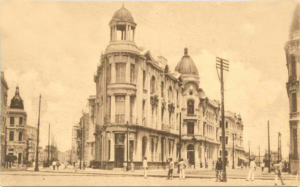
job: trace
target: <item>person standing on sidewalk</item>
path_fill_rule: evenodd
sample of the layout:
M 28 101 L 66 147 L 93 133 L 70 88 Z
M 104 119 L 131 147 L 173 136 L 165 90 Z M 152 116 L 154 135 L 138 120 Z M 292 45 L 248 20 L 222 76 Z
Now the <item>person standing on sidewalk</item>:
M 168 159 L 169 165 L 168 177 L 167 180 L 171 179 L 169 180 L 173 180 L 173 173 L 174 167 L 174 163 L 172 159 L 173 158 L 170 158 Z
M 56 165 L 56 161 L 54 161 L 52 162 L 53 170 L 55 170 Z
M 281 181 L 282 185 L 284 185 L 284 184 L 283 180 L 281 176 L 282 168 L 282 164 L 280 160 L 278 160 L 276 165 L 275 163 L 273 167 L 274 167 L 275 179 L 275 186 L 277 185 L 278 177 Z
M 58 171 L 59 169 L 60 163 L 58 159 L 56 163 L 57 169 Z
M 255 172 L 256 168 L 256 165 L 253 158 L 250 163 L 248 176 L 246 181 L 249 181 L 251 176 L 252 176 L 251 182 L 252 181 L 254 181 Z
M 144 178 L 147 179 L 147 174 L 148 166 L 147 161 L 147 157 L 144 157 L 143 164 L 144 174 Z
M 185 171 L 186 165 L 183 159 L 180 159 L 178 164 L 180 176 L 181 177 L 179 177 L 181 181 L 181 179 L 185 180 Z
M 217 162 L 216 163 L 215 169 L 216 173 L 216 182 L 222 181 L 222 177 L 221 179 L 222 176 L 221 174 L 222 172 L 222 162 L 221 157 L 219 157 Z
M 265 163 L 264 165 L 264 161 L 261 165 L 262 173 L 264 171 Z

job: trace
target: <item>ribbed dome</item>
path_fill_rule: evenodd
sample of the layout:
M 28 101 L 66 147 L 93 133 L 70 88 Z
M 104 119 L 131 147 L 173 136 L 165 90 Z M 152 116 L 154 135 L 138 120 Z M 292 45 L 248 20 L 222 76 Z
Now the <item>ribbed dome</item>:
M 125 8 L 123 4 L 122 8 L 115 12 L 112 18 L 113 21 L 129 21 L 134 22 L 134 20 L 131 13 L 130 12 L 130 11 Z
M 11 101 L 10 108 L 19 109 L 24 109 L 23 101 L 19 94 L 19 88 L 17 85 L 15 95 L 12 99 Z
M 186 47 L 184 50 L 184 55 L 181 59 L 179 63 L 177 65 L 175 69 L 175 71 L 176 71 L 182 74 L 187 74 L 199 76 L 199 74 L 197 68 L 194 63 L 192 59 L 188 54 L 188 50 Z

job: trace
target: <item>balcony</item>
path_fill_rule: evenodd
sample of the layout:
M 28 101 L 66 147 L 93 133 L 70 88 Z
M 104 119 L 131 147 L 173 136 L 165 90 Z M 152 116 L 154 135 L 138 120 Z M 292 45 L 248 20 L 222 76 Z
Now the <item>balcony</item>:
M 170 128 L 171 129 L 169 125 L 167 124 L 162 124 L 162 130 L 165 131 L 170 132 Z
M 119 114 L 115 115 L 115 123 L 120 123 L 118 124 L 122 123 L 125 123 L 125 114 Z

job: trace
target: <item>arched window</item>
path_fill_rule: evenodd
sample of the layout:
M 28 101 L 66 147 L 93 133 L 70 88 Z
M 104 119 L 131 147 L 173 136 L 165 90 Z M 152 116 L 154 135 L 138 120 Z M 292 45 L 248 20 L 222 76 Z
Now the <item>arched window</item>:
M 187 150 L 190 151 L 194 151 L 194 145 L 190 144 L 187 146 Z
M 297 70 L 296 65 L 296 61 L 294 56 L 292 55 L 290 59 L 291 65 L 290 63 L 291 68 L 290 66 L 291 70 L 291 75 L 292 77 L 296 77 L 296 68 Z
M 187 112 L 189 114 L 194 114 L 194 101 L 193 100 L 189 100 L 187 104 L 187 109 L 188 107 Z
M 164 83 L 165 82 L 161 81 L 161 96 L 163 99 L 164 95 Z
M 152 76 L 150 84 L 150 88 L 151 92 L 150 91 L 151 94 L 155 93 L 155 78 L 156 77 Z
M 172 101 L 173 100 L 173 96 L 172 87 L 170 85 L 168 92 L 168 97 L 169 101 Z
M 142 157 L 143 159 L 146 155 L 147 142 L 147 138 L 144 136 L 142 140 Z

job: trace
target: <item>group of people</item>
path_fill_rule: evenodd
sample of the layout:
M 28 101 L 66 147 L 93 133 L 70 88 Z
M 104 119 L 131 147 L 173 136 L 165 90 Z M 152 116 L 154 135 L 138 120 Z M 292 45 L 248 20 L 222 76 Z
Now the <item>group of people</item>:
M 59 169 L 59 167 L 61 164 L 58 159 L 56 162 L 55 159 L 52 163 L 53 170 L 56 170 L 56 167 L 58 171 Z
M 180 181 L 185 179 L 185 170 L 187 166 L 183 159 L 179 159 L 179 161 L 177 165 L 179 176 Z M 168 175 L 167 180 L 173 180 L 173 173 L 175 166 L 175 164 L 172 158 L 170 158 L 167 160 L 168 164 Z M 144 157 L 143 162 L 144 178 L 147 179 L 147 174 L 148 166 L 147 157 Z

